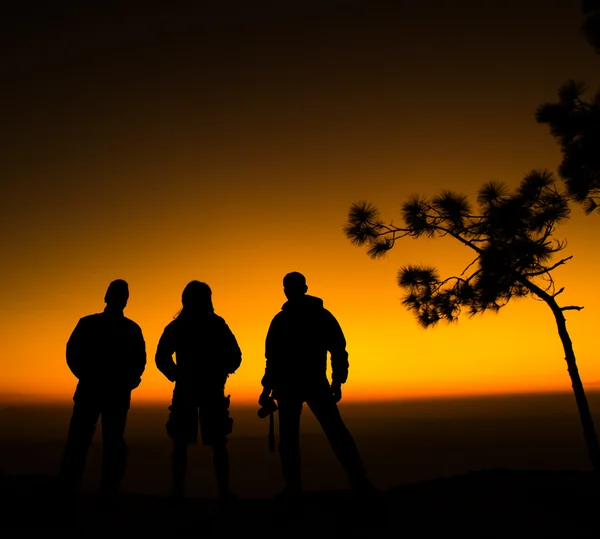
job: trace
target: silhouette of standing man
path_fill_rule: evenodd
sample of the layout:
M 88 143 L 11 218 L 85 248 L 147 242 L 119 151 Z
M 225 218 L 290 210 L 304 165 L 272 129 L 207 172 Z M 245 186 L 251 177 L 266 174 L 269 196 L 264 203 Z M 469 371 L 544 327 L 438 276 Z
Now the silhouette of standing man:
M 305 401 L 321 425 L 337 457 L 347 474 L 351 485 L 354 489 L 365 492 L 372 488 L 364 469 L 362 461 L 352 437 L 341 418 L 337 405 L 342 396 L 341 385 L 347 381 L 349 364 L 345 338 L 337 320 L 323 305 L 323 300 L 306 294 L 308 289 L 305 278 L 300 272 L 287 273 L 283 280 L 284 292 L 288 300 L 271 322 L 266 339 L 266 368 L 262 381 L 263 391 L 259 399 L 260 406 L 270 408 L 270 399 L 276 399 L 279 411 L 279 450 L 285 485 L 284 496 L 301 494 L 301 464 L 299 444 L 300 417 Z M 328 351 L 330 355 L 332 371 L 332 382 L 330 386 L 326 373 Z
M 129 291 L 127 282 L 121 279 L 110 282 L 104 298 L 106 306 L 103 312 L 80 318 L 67 343 L 66 352 L 67 365 L 79 381 L 73 398 L 74 402 L 73 411 L 61 465 L 60 475 L 68 492 L 74 493 L 78 488 L 84 471 L 86 458 L 98 421 L 101 416 L 103 450 L 101 472 L 100 494 L 107 499 L 114 499 L 124 475 L 126 462 L 127 448 L 124 435 L 132 391 L 140 384 L 146 361 L 145 343 L 141 329 L 136 323 L 124 316 L 123 311 L 128 302 Z
M 212 291 L 206 283 L 195 280 L 187 284 L 182 293 L 182 309 L 173 321 L 167 325 L 158 343 L 155 361 L 158 368 L 168 380 L 175 383 L 167 428 L 167 432 L 173 441 L 172 464 L 173 491 L 171 501 L 180 506 L 184 501 L 184 486 L 187 467 L 187 455 L 188 445 L 197 443 L 198 429 L 200 425 L 202 443 L 213 447 L 213 462 L 217 480 L 219 504 L 226 504 L 229 499 L 229 457 L 227 447 L 227 436 L 231 433 L 233 421 L 229 415 L 230 398 L 225 396 L 224 389 L 228 376 L 236 371 L 241 364 L 242 354 L 235 337 L 223 318 L 215 314 L 212 299 Z M 173 361 L 174 353 L 177 361 Z

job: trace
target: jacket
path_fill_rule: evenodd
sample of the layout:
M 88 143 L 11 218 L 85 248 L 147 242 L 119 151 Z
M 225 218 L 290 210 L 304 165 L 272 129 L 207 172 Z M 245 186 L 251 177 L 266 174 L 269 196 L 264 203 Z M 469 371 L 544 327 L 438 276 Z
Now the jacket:
M 145 343 L 140 326 L 124 316 L 121 312 L 114 313 L 106 311 L 86 316 L 79 320 L 66 344 L 66 356 L 67 364 L 71 371 L 79 380 L 75 396 L 88 392 L 109 394 L 116 391 L 122 393 L 130 392 L 140 384 L 146 363 L 146 354 Z
M 327 382 L 327 353 L 330 352 L 332 384 L 341 384 L 347 381 L 349 364 L 345 337 L 338 322 L 331 312 L 324 308 L 323 300 L 308 294 L 283 303 L 281 311 L 274 317 L 268 330 L 265 345 L 266 366 L 264 375 L 261 383 L 265 389 L 278 390 L 289 388 L 307 389 Z
M 241 365 L 242 353 L 235 337 L 223 318 L 212 313 L 199 317 L 188 317 L 184 315 L 174 320 L 166 326 L 158 344 L 155 359 L 157 367 L 167 378 L 178 386 L 199 389 L 206 388 L 223 387 L 229 374 L 233 374 Z M 175 353 L 176 362 L 172 359 Z

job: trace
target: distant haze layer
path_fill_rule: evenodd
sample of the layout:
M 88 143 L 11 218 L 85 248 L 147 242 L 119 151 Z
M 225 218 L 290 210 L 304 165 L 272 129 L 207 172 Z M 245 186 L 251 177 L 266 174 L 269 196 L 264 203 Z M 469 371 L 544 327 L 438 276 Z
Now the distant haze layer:
M 564 393 L 480 398 L 419 400 L 372 404 L 342 403 L 341 411 L 357 443 L 373 481 L 382 488 L 475 470 L 494 468 L 540 469 L 590 469 L 573 395 Z M 0 407 L 0 471 L 10 474 L 56 473 L 68 426 L 70 407 L 63 405 L 27 406 L 12 403 Z M 229 444 L 232 460 L 232 486 L 238 494 L 248 497 L 269 497 L 282 487 L 278 454 L 268 452 L 267 438 L 268 422 L 256 417 L 256 408 L 234 404 L 231 409 L 235 423 Z M 164 428 L 168 412 L 165 406 L 132 406 L 126 434 L 130 450 L 125 490 L 168 495 L 170 487 L 170 441 Z M 318 424 L 306 407 L 302 417 L 303 478 L 307 489 L 346 488 L 347 482 Z M 190 449 L 189 494 L 197 496 L 215 496 L 215 487 L 210 448 L 193 445 Z M 94 490 L 98 485 L 100 454 L 100 426 L 89 456 L 84 482 L 84 489 Z M 590 392 L 590 403 L 596 422 L 600 423 L 600 393 Z

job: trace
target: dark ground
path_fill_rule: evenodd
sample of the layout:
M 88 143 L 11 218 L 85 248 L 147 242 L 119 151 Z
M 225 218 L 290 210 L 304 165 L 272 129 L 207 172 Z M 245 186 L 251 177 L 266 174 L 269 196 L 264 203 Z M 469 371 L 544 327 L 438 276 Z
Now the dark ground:
M 169 509 L 166 496 L 170 489 L 170 441 L 164 430 L 166 406 L 131 406 L 126 438 L 130 449 L 121 510 L 107 513 L 97 506 L 94 494 L 99 478 L 101 450 L 99 431 L 89 455 L 78 509 L 59 499 L 53 475 L 58 468 L 71 410 L 70 405 L 0 405 L 0 537 L 150 537 L 255 537 L 267 539 L 302 537 L 402 537 L 547 538 L 600 538 L 598 486 L 594 486 L 573 394 L 563 394 L 410 401 L 382 404 L 342 404 L 341 410 L 363 456 L 369 475 L 383 494 L 367 503 L 352 497 L 345 489 L 347 481 L 320 427 L 310 413 L 303 414 L 302 433 L 303 481 L 308 492 L 302 512 L 290 514 L 272 500 L 282 486 L 278 455 L 267 451 L 267 424 L 256 417 L 256 407 L 233 406 L 234 430 L 230 440 L 232 490 L 241 500 L 226 512 L 218 511 L 214 503 L 215 485 L 211 451 L 200 446 L 191 450 L 187 482 L 190 503 L 185 510 Z M 599 425 L 600 392 L 590 392 L 588 399 Z
M 388 490 L 397 485 L 415 484 L 440 478 L 458 476 L 472 471 L 495 469 L 528 470 L 591 470 L 573 394 L 565 394 L 429 400 L 382 403 L 341 403 L 340 410 L 357 444 L 371 479 L 379 489 Z M 67 433 L 72 404 L 0 405 L 0 471 L 7 475 L 52 475 L 57 472 Z M 245 499 L 270 499 L 283 487 L 278 455 L 267 451 L 268 421 L 257 418 L 255 405 L 245 406 L 233 402 L 234 429 L 229 441 L 232 492 Z M 126 437 L 129 448 L 126 475 L 122 487 L 125 492 L 162 496 L 170 490 L 170 460 L 171 442 L 164 427 L 168 412 L 166 405 L 145 405 L 134 402 L 128 418 Z M 346 488 L 347 480 L 314 416 L 307 410 L 303 413 L 301 442 L 303 483 L 308 491 L 332 491 Z M 216 490 L 210 449 L 199 445 L 190 449 L 186 491 L 191 498 L 213 498 Z M 91 448 L 83 480 L 83 491 L 92 492 L 98 487 L 101 456 L 101 429 L 99 428 Z M 593 411 L 600 411 L 600 393 L 590 392 L 589 399 Z M 596 425 L 600 425 L 600 415 L 595 414 Z
M 369 500 L 362 500 L 343 490 L 307 492 L 302 510 L 291 512 L 270 499 L 241 499 L 227 510 L 219 510 L 210 498 L 192 498 L 184 509 L 171 509 L 164 497 L 146 494 L 124 493 L 120 509 L 101 509 L 92 493 L 83 494 L 77 507 L 65 504 L 57 493 L 56 483 L 52 476 L 4 476 L 0 478 L 3 515 L 0 530 L 5 537 L 39 536 L 48 537 L 96 537 L 154 535 L 170 537 L 323 537 L 349 536 L 358 537 L 536 537 L 599 538 L 600 532 L 598 513 L 598 484 L 589 471 L 535 471 L 487 470 L 431 481 L 394 487 Z

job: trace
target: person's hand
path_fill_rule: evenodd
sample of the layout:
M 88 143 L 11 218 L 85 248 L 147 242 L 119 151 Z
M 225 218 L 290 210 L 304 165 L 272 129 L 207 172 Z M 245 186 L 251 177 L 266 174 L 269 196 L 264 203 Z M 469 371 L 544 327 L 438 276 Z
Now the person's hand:
M 262 407 L 268 407 L 271 399 L 271 390 L 266 388 L 265 388 L 260 395 L 258 400 L 258 404 Z
M 335 403 L 337 403 L 342 399 L 342 395 L 341 384 L 335 384 L 331 386 L 331 387 L 333 398 Z

